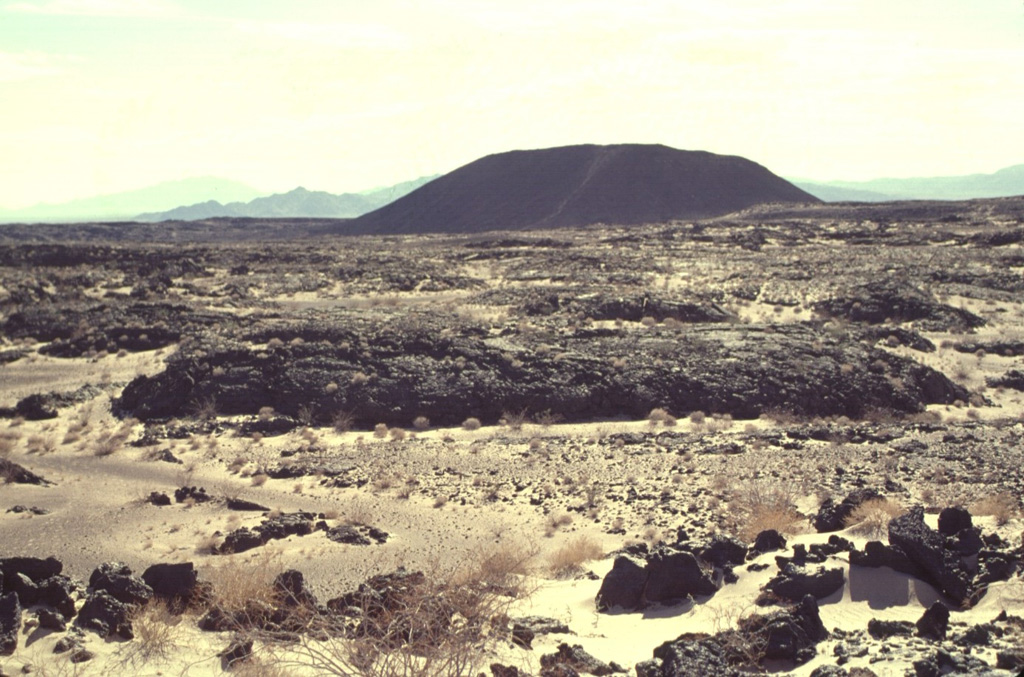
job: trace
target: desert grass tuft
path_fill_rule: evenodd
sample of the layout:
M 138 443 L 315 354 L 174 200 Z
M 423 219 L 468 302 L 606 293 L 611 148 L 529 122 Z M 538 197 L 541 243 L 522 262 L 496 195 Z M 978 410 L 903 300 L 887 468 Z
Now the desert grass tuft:
M 971 504 L 968 508 L 972 514 L 980 516 L 992 516 L 1000 527 L 1004 525 L 1020 514 L 1020 508 L 1017 498 L 1008 491 L 1002 491 L 984 496 Z
M 879 498 L 866 501 L 857 506 L 845 520 L 844 524 L 853 533 L 874 538 L 883 538 L 888 532 L 888 525 L 891 520 L 905 513 L 906 509 L 899 502 L 886 498 Z
M 737 536 L 750 543 L 761 531 L 772 529 L 785 534 L 797 533 L 807 521 L 795 508 L 795 498 L 791 488 L 783 484 L 759 481 L 752 481 L 733 487 L 729 494 L 730 517 Z
M 570 540 L 549 555 L 548 560 L 549 569 L 553 575 L 560 578 L 569 577 L 581 572 L 583 563 L 602 558 L 604 553 L 599 543 L 591 536 L 581 535 Z

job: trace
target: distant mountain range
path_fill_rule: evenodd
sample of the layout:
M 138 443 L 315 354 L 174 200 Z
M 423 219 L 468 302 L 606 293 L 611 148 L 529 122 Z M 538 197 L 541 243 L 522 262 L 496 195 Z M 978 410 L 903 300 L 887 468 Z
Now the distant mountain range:
M 991 174 L 978 174 L 959 176 L 908 178 L 899 179 L 887 178 L 856 182 L 848 181 L 818 181 L 799 179 L 789 179 L 796 185 L 826 202 L 849 201 L 874 202 L 915 199 L 959 200 L 977 198 L 1002 197 L 1024 195 L 1024 164 L 1008 167 Z
M 501 153 L 484 157 L 459 168 L 382 207 L 345 224 L 341 232 L 357 234 L 389 234 L 431 232 L 477 232 L 495 230 L 578 226 L 599 223 L 630 225 L 717 216 L 765 203 L 796 203 L 819 202 L 816 198 L 750 160 L 741 157 L 674 149 L 663 145 L 621 144 L 617 145 L 580 145 Z
M 271 195 L 240 182 L 214 177 L 202 177 L 166 182 L 142 189 L 55 204 L 43 204 L 16 210 L 0 210 L 0 223 L 19 223 L 141 220 L 151 222 L 167 220 L 198 220 L 217 217 L 286 218 L 354 218 L 370 213 L 399 199 L 439 177 L 430 176 L 371 191 L 336 194 L 299 188 L 286 193 Z M 895 179 L 887 178 L 864 181 L 822 181 L 810 179 L 787 179 L 790 183 L 815 198 L 828 202 L 878 202 L 921 199 L 956 200 L 1024 195 L 1024 167 L 1024 163 L 989 174 Z M 549 189 L 550 181 L 561 182 L 564 177 L 548 176 L 537 182 L 538 195 Z M 617 193 L 610 184 L 608 172 L 598 172 L 607 190 Z M 478 185 L 466 198 L 471 200 L 484 188 Z M 580 186 L 593 190 L 596 185 L 592 179 Z M 637 184 L 638 196 L 648 189 Z M 572 209 L 562 207 L 562 214 L 571 213 Z M 677 189 L 685 194 L 686 188 L 681 185 Z M 511 155 L 502 153 L 487 158 Z M 535 151 L 512 151 L 517 154 Z
M 202 199 L 216 199 L 226 202 L 250 200 L 265 192 L 239 182 L 215 177 L 198 177 L 188 179 L 165 182 L 147 188 L 56 204 L 42 204 L 18 210 L 0 210 L 0 222 L 14 223 L 57 222 L 132 220 L 141 212 L 170 209 Z
M 165 211 L 139 214 L 135 218 L 140 221 L 193 220 L 221 217 L 279 218 L 288 217 L 323 218 L 353 218 L 374 210 L 403 196 L 436 178 L 432 176 L 421 178 L 387 187 L 361 193 L 334 194 L 322 191 L 311 191 L 300 187 L 286 193 L 255 198 L 247 202 L 239 201 L 224 204 L 214 200 L 179 207 Z

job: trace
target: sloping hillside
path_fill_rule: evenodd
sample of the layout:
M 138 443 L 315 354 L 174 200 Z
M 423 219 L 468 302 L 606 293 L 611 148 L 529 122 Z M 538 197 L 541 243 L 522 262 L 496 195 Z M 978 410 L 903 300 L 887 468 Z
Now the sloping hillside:
M 576 226 L 597 223 L 635 224 L 717 216 L 767 202 L 819 202 L 815 198 L 757 164 L 743 158 L 698 151 L 682 151 L 659 145 L 579 145 L 538 150 L 516 151 L 487 156 L 455 170 L 384 207 L 350 222 L 345 231 L 356 233 L 474 232 L 492 230 Z

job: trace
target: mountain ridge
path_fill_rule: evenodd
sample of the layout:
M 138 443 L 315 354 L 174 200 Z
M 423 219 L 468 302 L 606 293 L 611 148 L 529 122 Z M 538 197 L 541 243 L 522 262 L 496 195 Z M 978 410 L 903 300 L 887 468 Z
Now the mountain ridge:
M 75 222 L 87 220 L 131 220 L 142 211 L 155 211 L 174 208 L 184 203 L 198 201 L 202 198 L 229 201 L 250 200 L 264 194 L 264 192 L 241 182 L 212 176 L 202 176 L 163 182 L 137 189 L 73 200 L 61 203 L 45 203 L 14 210 L 0 210 L 0 222 Z
M 214 200 L 178 207 L 166 211 L 137 214 L 138 221 L 153 222 L 176 220 L 195 220 L 224 217 L 270 218 L 352 218 L 376 209 L 433 180 L 436 176 L 428 176 L 365 192 L 335 194 L 324 191 L 310 191 L 300 186 L 290 191 L 255 198 L 247 202 L 233 202 L 224 204 Z
M 1011 197 L 1024 194 L 1024 164 L 1018 164 L 989 173 L 980 173 L 952 176 L 897 178 L 881 178 L 862 181 L 846 181 L 840 180 L 828 181 L 794 178 L 788 179 L 794 184 L 826 201 L 868 201 L 872 202 L 914 199 L 960 200 L 980 198 Z

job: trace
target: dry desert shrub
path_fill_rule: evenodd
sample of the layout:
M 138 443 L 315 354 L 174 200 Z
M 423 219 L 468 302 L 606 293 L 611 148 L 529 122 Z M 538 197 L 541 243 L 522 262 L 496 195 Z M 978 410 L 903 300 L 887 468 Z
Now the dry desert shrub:
M 649 413 L 647 419 L 652 426 L 656 425 L 668 419 L 670 415 L 666 409 L 662 408 L 654 408 Z
M 560 414 L 554 413 L 550 410 L 545 410 L 539 413 L 534 417 L 537 424 L 544 428 L 548 428 L 552 425 L 559 423 L 563 418 Z
M 286 643 L 270 638 L 265 641 L 264 656 L 274 656 L 272 664 L 304 674 L 386 677 L 456 677 L 479 674 L 492 658 L 492 652 L 509 641 L 508 614 L 512 604 L 530 594 L 523 577 L 536 550 L 516 543 L 483 554 L 481 558 L 456 570 L 443 570 L 437 567 L 425 575 L 417 572 L 397 574 L 385 595 L 368 588 L 347 596 L 345 613 L 315 613 L 308 625 L 311 630 Z
M 355 421 L 355 416 L 353 412 L 345 410 L 339 410 L 332 415 L 332 425 L 335 430 L 340 433 L 347 432 L 351 430 Z
M 477 418 L 471 417 L 464 420 L 462 424 L 462 429 L 469 431 L 474 431 L 480 429 L 482 425 L 481 421 Z
M 976 501 L 969 506 L 970 512 L 975 515 L 993 517 L 999 526 L 1005 525 L 1019 513 L 1019 503 L 1014 495 L 1006 491 L 1002 491 L 985 496 Z
M 387 437 L 389 431 L 388 426 L 384 423 L 378 423 L 374 429 L 374 437 L 378 439 L 383 439 Z
M 171 613 L 163 602 L 155 601 L 138 608 L 132 615 L 132 629 L 135 636 L 133 641 L 122 644 L 117 653 L 122 665 L 146 663 L 154 659 L 164 659 L 181 646 L 182 616 Z
M 126 424 L 117 430 L 100 434 L 94 442 L 93 453 L 97 456 L 108 456 L 117 452 L 126 442 L 131 433 L 130 426 Z
M 27 446 L 26 451 L 27 454 L 42 454 L 52 453 L 56 448 L 56 443 L 53 438 L 42 435 L 32 435 L 27 438 L 26 443 Z
M 527 410 L 524 409 L 517 412 L 509 411 L 505 411 L 502 415 L 501 422 L 512 431 L 518 431 L 522 430 L 525 424 L 529 422 L 529 416 Z
M 567 513 L 559 511 L 560 512 L 552 512 L 548 517 L 545 528 L 545 536 L 551 538 L 560 527 L 572 524 L 573 520 L 572 516 Z
M 550 554 L 548 558 L 548 563 L 551 573 L 559 578 L 571 576 L 579 572 L 585 562 L 599 559 L 605 555 L 600 545 L 593 537 L 582 535 L 568 541 L 561 547 Z
M 221 563 L 202 571 L 202 579 L 208 582 L 210 587 L 205 606 L 218 609 L 228 614 L 244 612 L 254 606 L 271 606 L 276 600 L 276 594 L 273 588 L 274 579 L 284 570 L 279 556 L 262 550 L 259 555 L 247 561 L 236 554 L 220 558 Z
M 211 395 L 209 396 L 200 398 L 192 401 L 190 408 L 192 413 L 196 419 L 203 420 L 211 420 L 217 416 L 217 405 L 215 397 Z
M 733 488 L 729 497 L 729 506 L 736 533 L 741 539 L 750 542 L 762 531 L 772 529 L 785 534 L 792 534 L 799 530 L 806 520 L 795 508 L 795 498 L 791 488 L 783 484 L 760 481 L 751 481 Z
M 857 506 L 845 520 L 844 525 L 850 529 L 852 533 L 874 538 L 883 538 L 888 532 L 888 525 L 891 520 L 905 513 L 906 509 L 897 501 L 885 498 L 878 498 L 866 501 Z
M 413 424 L 413 428 L 418 431 L 426 431 L 430 426 L 430 419 L 424 416 L 419 416 L 414 419 Z
M 712 616 L 713 633 L 717 641 L 721 643 L 727 655 L 756 672 L 760 672 L 760 666 L 767 649 L 768 637 L 765 633 L 752 633 L 740 631 L 758 619 L 758 613 L 755 608 L 717 605 L 709 608 Z

